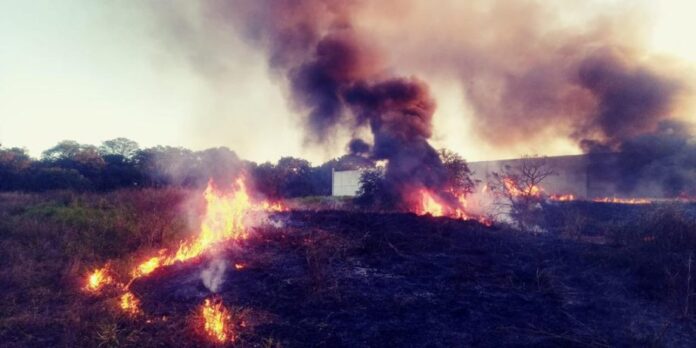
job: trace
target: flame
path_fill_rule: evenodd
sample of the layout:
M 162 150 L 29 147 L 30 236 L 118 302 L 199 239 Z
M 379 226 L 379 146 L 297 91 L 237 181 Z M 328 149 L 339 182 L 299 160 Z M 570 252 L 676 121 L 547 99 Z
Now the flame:
M 287 211 L 288 209 L 283 203 L 279 202 L 270 202 L 264 201 L 261 205 L 264 211 L 274 212 L 278 212 Z
M 444 209 L 443 205 L 437 202 L 429 191 L 423 189 L 420 192 L 420 202 L 421 206 L 418 210 L 418 215 L 424 215 L 429 214 L 436 217 L 443 216 L 444 214 Z
M 226 342 L 230 337 L 230 324 L 231 316 L 228 310 L 224 306 L 220 299 L 214 298 L 216 299 L 205 299 L 204 303 L 201 308 L 201 315 L 203 319 L 203 326 L 205 331 L 209 337 L 221 343 Z
M 102 289 L 106 285 L 111 284 L 113 281 L 112 277 L 108 273 L 107 267 L 102 267 L 93 271 L 87 276 L 87 280 L 84 289 L 90 292 L 96 292 Z
M 555 194 L 550 196 L 549 195 L 549 199 L 553 201 L 572 201 L 576 200 L 576 199 L 575 195 L 571 194 Z
M 443 216 L 451 218 L 468 220 L 469 219 L 474 219 L 486 225 L 490 225 L 490 221 L 484 218 L 471 215 L 466 212 L 465 209 L 468 203 L 464 194 L 456 194 L 451 192 L 457 199 L 457 204 L 453 207 L 438 201 L 433 193 L 426 189 L 422 189 L 418 191 L 418 204 L 413 211 L 419 215 L 430 215 L 434 217 L 439 217 Z
M 502 180 L 507 193 L 514 197 L 522 196 L 526 196 L 539 197 L 542 193 L 543 190 L 537 185 L 533 185 L 529 187 L 521 187 L 519 183 L 512 178 L 507 177 Z
M 605 197 L 601 198 L 596 198 L 592 200 L 595 202 L 607 203 L 626 204 L 649 204 L 653 202 L 649 199 L 641 198 L 628 198 L 608 197 Z
M 181 242 L 176 252 L 166 256 L 166 250 L 161 250 L 160 255 L 149 258 L 135 267 L 132 273 L 133 279 L 148 275 L 158 268 L 189 260 L 199 256 L 214 246 L 225 241 L 246 239 L 247 235 L 247 230 L 245 226 L 245 219 L 249 213 L 257 211 L 283 211 L 288 209 L 280 202 L 270 203 L 266 201 L 258 203 L 253 202 L 248 193 L 243 177 L 236 180 L 236 189 L 230 193 L 222 193 L 214 189 L 211 181 L 204 192 L 206 204 L 206 211 L 201 223 L 199 236 L 193 240 Z
M 241 263 L 236 263 L 235 262 L 234 267 L 236 270 L 240 270 L 245 268 L 245 265 Z
M 140 313 L 140 301 L 130 292 L 126 292 L 120 297 L 120 301 L 119 305 L 123 311 L 131 315 L 134 315 Z

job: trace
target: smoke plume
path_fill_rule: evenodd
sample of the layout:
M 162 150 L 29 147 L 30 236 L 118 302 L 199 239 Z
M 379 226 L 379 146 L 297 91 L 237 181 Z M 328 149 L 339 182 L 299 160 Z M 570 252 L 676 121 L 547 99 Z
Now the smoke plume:
M 512 148 L 530 142 L 549 142 L 549 137 L 570 139 L 585 153 L 618 152 L 641 160 L 620 159 L 635 178 L 657 177 L 669 192 L 693 185 L 693 132 L 673 126 L 684 122 L 690 86 L 688 70 L 679 70 L 673 60 L 652 56 L 643 44 L 649 25 L 646 13 L 637 6 L 613 6 L 587 1 L 565 1 L 562 5 L 533 0 L 511 1 L 442 1 L 436 3 L 412 0 L 371 2 L 360 0 L 205 0 L 201 12 L 217 34 L 221 27 L 241 36 L 247 43 L 266 53 L 271 73 L 286 87 L 289 99 L 302 117 L 309 143 L 321 144 L 332 139 L 339 128 L 355 134 L 367 127 L 373 135 L 370 154 L 375 160 L 387 160 L 387 180 L 400 192 L 414 186 L 439 191 L 444 176 L 442 164 L 430 143 L 436 103 L 426 82 L 435 79 L 458 80 L 464 93 L 463 98 L 472 109 L 473 136 L 496 148 Z M 365 145 L 356 142 L 350 152 L 365 151 Z M 679 134 L 665 131 L 679 128 Z
M 216 258 L 210 262 L 206 268 L 202 270 L 200 276 L 203 283 L 206 288 L 215 294 L 224 281 L 225 272 L 227 268 L 227 264 L 225 260 Z
M 381 53 L 371 45 L 368 39 L 353 28 L 354 10 L 358 3 L 351 1 L 309 0 L 305 1 L 237 1 L 218 3 L 218 13 L 244 13 L 243 17 L 232 15 L 233 20 L 239 21 L 248 38 L 268 52 L 270 68 L 287 81 L 293 103 L 303 114 L 309 140 L 321 143 L 332 137 L 337 127 L 349 127 L 357 130 L 361 127 L 368 127 L 373 135 L 372 158 L 387 161 L 386 179 L 394 191 L 404 200 L 408 191 L 414 188 L 426 187 L 436 192 L 444 191 L 441 185 L 445 179 L 445 171 L 437 153 L 427 141 L 432 133 L 432 118 L 436 106 L 425 83 L 415 78 L 394 76 L 386 70 Z M 350 145 L 351 151 L 365 153 L 370 147 L 367 143 L 353 140 Z

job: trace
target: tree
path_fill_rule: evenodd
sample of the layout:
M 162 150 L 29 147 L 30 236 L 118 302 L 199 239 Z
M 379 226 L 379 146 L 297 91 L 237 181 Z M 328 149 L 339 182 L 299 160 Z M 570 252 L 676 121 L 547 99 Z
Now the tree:
M 445 149 L 441 149 L 438 153 L 443 164 L 447 172 L 447 187 L 449 187 L 453 194 L 458 196 L 472 193 L 475 185 L 471 178 L 471 172 L 465 160 L 458 154 L 452 151 Z
M 105 163 L 98 150 L 94 145 L 83 145 L 71 140 L 63 140 L 53 147 L 43 152 L 42 157 L 42 162 L 45 167 L 55 167 L 77 171 L 83 177 L 95 184 L 99 182 Z
M 23 175 L 25 175 L 27 170 L 31 164 L 31 159 L 24 149 L 16 148 L 4 149 L 0 147 L 0 190 L 16 190 L 20 188 Z
M 290 157 L 283 157 L 278 162 L 276 167 L 281 185 L 280 191 L 283 197 L 296 197 L 309 196 L 313 194 L 313 185 L 311 177 L 311 165 L 307 160 Z
M 198 157 L 199 173 L 200 177 L 199 181 L 203 182 L 209 179 L 213 179 L 216 184 L 226 187 L 232 184 L 233 179 L 239 176 L 243 168 L 242 162 L 235 152 L 226 147 L 220 147 L 207 149 L 194 154 Z
M 522 230 L 539 230 L 543 225 L 543 213 L 542 209 L 543 195 L 543 189 L 541 185 L 549 176 L 557 174 L 552 169 L 548 167 L 546 158 L 531 157 L 527 155 L 521 159 L 520 165 L 513 166 L 507 165 L 499 172 L 493 172 L 489 186 L 499 199 L 498 204 L 504 208 L 518 228 Z
M 354 201 L 357 206 L 366 209 L 391 210 L 396 207 L 398 200 L 398 195 L 394 189 L 386 182 L 383 168 L 374 168 L 376 169 L 367 170 L 362 173 L 360 179 L 360 187 Z
M 133 158 L 139 151 L 139 147 L 138 143 L 129 139 L 120 137 L 102 142 L 102 144 L 99 148 L 99 152 L 102 156 L 113 155 L 121 156 L 129 160 Z

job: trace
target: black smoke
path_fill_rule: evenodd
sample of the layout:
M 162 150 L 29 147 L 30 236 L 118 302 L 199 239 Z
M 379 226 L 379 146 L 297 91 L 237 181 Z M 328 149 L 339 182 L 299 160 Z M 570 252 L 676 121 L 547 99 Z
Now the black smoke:
M 445 193 L 446 172 L 437 152 L 428 142 L 432 132 L 432 118 L 436 105 L 425 83 L 417 79 L 394 76 L 382 67 L 381 53 L 371 47 L 368 39 L 358 34 L 352 27 L 354 2 L 323 0 L 289 1 L 271 3 L 264 1 L 236 1 L 220 4 L 227 14 L 239 10 L 254 18 L 236 18 L 247 24 L 243 31 L 252 34 L 247 37 L 268 51 L 270 68 L 287 81 L 294 106 L 301 112 L 309 141 L 322 143 L 332 138 L 338 127 L 360 128 L 365 126 L 372 132 L 374 144 L 370 145 L 362 141 L 353 141 L 350 146 L 351 152 L 365 155 L 369 150 L 369 157 L 374 160 L 386 160 L 387 166 L 385 175 L 388 184 L 404 205 L 408 205 L 411 193 L 420 188 L 427 188 L 448 201 L 457 202 Z

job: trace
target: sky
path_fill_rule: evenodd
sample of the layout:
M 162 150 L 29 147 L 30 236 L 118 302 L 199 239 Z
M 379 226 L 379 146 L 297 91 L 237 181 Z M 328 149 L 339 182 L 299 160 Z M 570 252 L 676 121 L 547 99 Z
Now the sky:
M 139 1 L 47 0 L 0 0 L 0 143 L 4 146 L 25 147 L 34 157 L 63 139 L 98 145 L 101 141 L 124 136 L 136 141 L 143 147 L 159 145 L 181 146 L 195 150 L 226 145 L 244 158 L 256 161 L 274 161 L 288 155 L 306 158 L 317 163 L 342 154 L 348 134 L 337 134 L 335 141 L 320 145 L 305 144 L 303 131 L 282 87 L 269 71 L 266 56 L 234 35 L 221 37 L 224 46 L 203 45 L 184 55 L 177 47 L 177 32 L 165 32 L 158 12 L 167 10 L 167 1 L 153 1 L 146 5 Z M 535 143 L 502 149 L 472 137 L 469 119 L 476 116 L 464 98 L 459 84 L 434 77 L 428 81 L 437 101 L 432 142 L 436 147 L 447 147 L 472 160 L 515 157 L 527 153 L 550 155 L 580 153 L 577 145 L 565 139 L 550 139 L 545 143 Z M 696 2 L 689 0 L 638 1 L 648 15 L 645 23 L 646 41 L 651 52 L 672 56 L 689 64 L 696 63 L 696 43 L 693 39 L 696 27 L 692 14 L 696 12 Z M 217 63 L 206 71 L 201 71 L 191 60 L 210 60 Z M 609 1 L 606 6 L 623 6 L 637 2 Z

